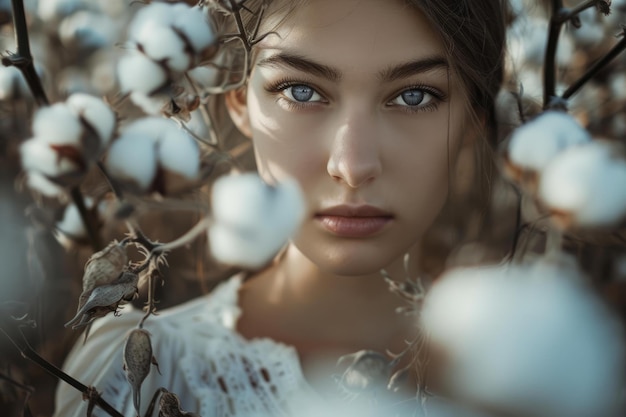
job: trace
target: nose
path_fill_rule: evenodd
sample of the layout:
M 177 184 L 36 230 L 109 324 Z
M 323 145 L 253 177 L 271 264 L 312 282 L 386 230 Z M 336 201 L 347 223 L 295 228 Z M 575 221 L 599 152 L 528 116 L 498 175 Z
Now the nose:
M 381 174 L 382 168 L 380 157 L 379 140 L 376 127 L 372 117 L 354 115 L 354 117 L 344 118 L 343 121 L 335 131 L 327 165 L 327 172 L 334 180 L 342 183 L 352 188 L 358 188 L 371 182 Z

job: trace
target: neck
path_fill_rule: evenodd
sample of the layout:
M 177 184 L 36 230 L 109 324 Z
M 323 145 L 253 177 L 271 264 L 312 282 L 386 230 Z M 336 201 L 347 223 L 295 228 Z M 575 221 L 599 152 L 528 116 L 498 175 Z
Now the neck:
M 404 305 L 404 301 L 389 291 L 388 286 L 380 272 L 356 276 L 340 276 L 320 269 L 303 255 L 298 249 L 290 245 L 279 261 L 247 282 L 242 290 L 241 299 L 244 316 L 255 314 L 254 322 L 246 328 L 240 328 L 243 334 L 249 336 L 269 336 L 293 345 L 300 345 L 300 351 L 325 346 L 348 352 L 361 349 L 392 350 L 403 348 L 404 339 L 411 338 L 406 321 L 395 312 L 396 308 Z M 393 279 L 401 281 L 406 277 L 402 258 L 385 268 Z

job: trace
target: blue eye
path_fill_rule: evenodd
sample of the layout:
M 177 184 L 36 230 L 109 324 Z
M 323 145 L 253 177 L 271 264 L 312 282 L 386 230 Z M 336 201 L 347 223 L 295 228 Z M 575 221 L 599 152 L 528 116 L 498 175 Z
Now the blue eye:
M 285 88 L 283 92 L 288 99 L 298 102 L 314 102 L 321 101 L 322 97 L 311 87 L 307 85 L 303 84 L 297 84 Z
M 419 106 L 422 107 L 428 105 L 434 99 L 434 95 L 422 89 L 415 88 L 411 88 L 402 92 L 390 102 L 394 105 L 409 107 L 415 107 Z
M 402 100 L 409 106 L 415 106 L 421 104 L 424 99 L 425 94 L 423 91 L 414 89 L 416 90 L 408 90 L 401 93 Z

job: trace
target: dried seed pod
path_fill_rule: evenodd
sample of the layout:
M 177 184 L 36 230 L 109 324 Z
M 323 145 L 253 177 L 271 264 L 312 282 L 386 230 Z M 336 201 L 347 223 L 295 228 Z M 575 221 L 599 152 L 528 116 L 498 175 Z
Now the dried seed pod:
M 124 246 L 120 245 L 117 241 L 113 241 L 107 247 L 100 251 L 93 254 L 89 259 L 85 265 L 85 271 L 83 277 L 83 292 L 90 290 L 98 286 L 109 284 L 116 280 L 122 273 L 128 261 L 128 257 Z
M 180 403 L 177 395 L 168 391 L 164 390 L 159 402 L 159 412 L 158 417 L 201 417 L 197 415 L 198 414 L 183 411 L 180 407 Z
M 348 391 L 354 393 L 360 393 L 372 391 L 383 388 L 387 385 L 391 370 L 389 358 L 379 352 L 367 350 L 363 350 L 355 353 L 343 356 L 338 361 L 338 365 L 347 359 L 352 359 L 352 362 L 341 377 L 339 382 L 342 387 Z
M 119 305 L 131 300 L 135 298 L 138 294 L 138 290 L 137 286 L 139 277 L 135 272 L 125 271 L 119 279 L 112 284 L 99 286 L 93 289 L 88 298 L 72 320 L 65 324 L 65 328 L 71 326 L 76 329 L 87 325 L 97 318 L 116 311 Z
M 149 373 L 151 364 L 158 365 L 153 355 L 149 331 L 141 329 L 133 329 L 128 337 L 123 352 L 123 368 L 126 374 L 126 378 L 131 386 L 133 393 L 133 402 L 138 415 L 139 415 L 141 386 L 143 382 Z

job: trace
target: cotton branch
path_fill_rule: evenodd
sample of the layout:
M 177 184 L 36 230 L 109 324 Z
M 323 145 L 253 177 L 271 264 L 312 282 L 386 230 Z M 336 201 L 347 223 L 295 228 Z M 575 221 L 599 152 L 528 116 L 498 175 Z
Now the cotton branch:
M 93 395 L 94 389 L 83 384 L 58 368 L 39 355 L 30 345 L 20 328 L 20 322 L 24 319 L 20 319 L 15 323 L 7 323 L 6 319 L 2 318 L 2 327 L 0 327 L 0 332 L 4 333 L 20 352 L 22 356 L 38 365 L 52 375 L 64 381 L 73 387 L 82 392 L 85 397 L 87 397 L 111 416 L 114 417 L 125 417 L 115 409 L 98 395 Z
M 562 0 L 551 0 L 551 16 L 549 25 L 548 38 L 545 55 L 544 66 L 544 89 L 543 106 L 545 110 L 553 105 L 552 101 L 556 94 L 556 75 L 557 71 L 556 64 L 556 54 L 559 37 L 563 24 L 570 20 L 576 22 L 577 17 L 582 11 L 595 6 L 604 14 L 608 14 L 608 3 L 604 0 L 587 0 L 572 9 L 564 8 Z M 578 87 L 579 89 L 586 80 Z
M 30 51 L 28 31 L 25 14 L 23 0 L 12 0 L 13 21 L 17 46 L 17 53 L 2 57 L 2 64 L 5 66 L 15 66 L 21 71 L 38 105 L 48 105 L 49 101 L 44 90 L 39 77 L 35 70 L 33 58 Z
M 622 38 L 607 54 L 595 63 L 592 67 L 587 70 L 583 76 L 573 84 L 563 93 L 562 98 L 564 99 L 568 99 L 572 96 L 587 82 L 602 70 L 607 65 L 622 52 L 626 49 L 626 30 L 623 30 L 621 34 Z

